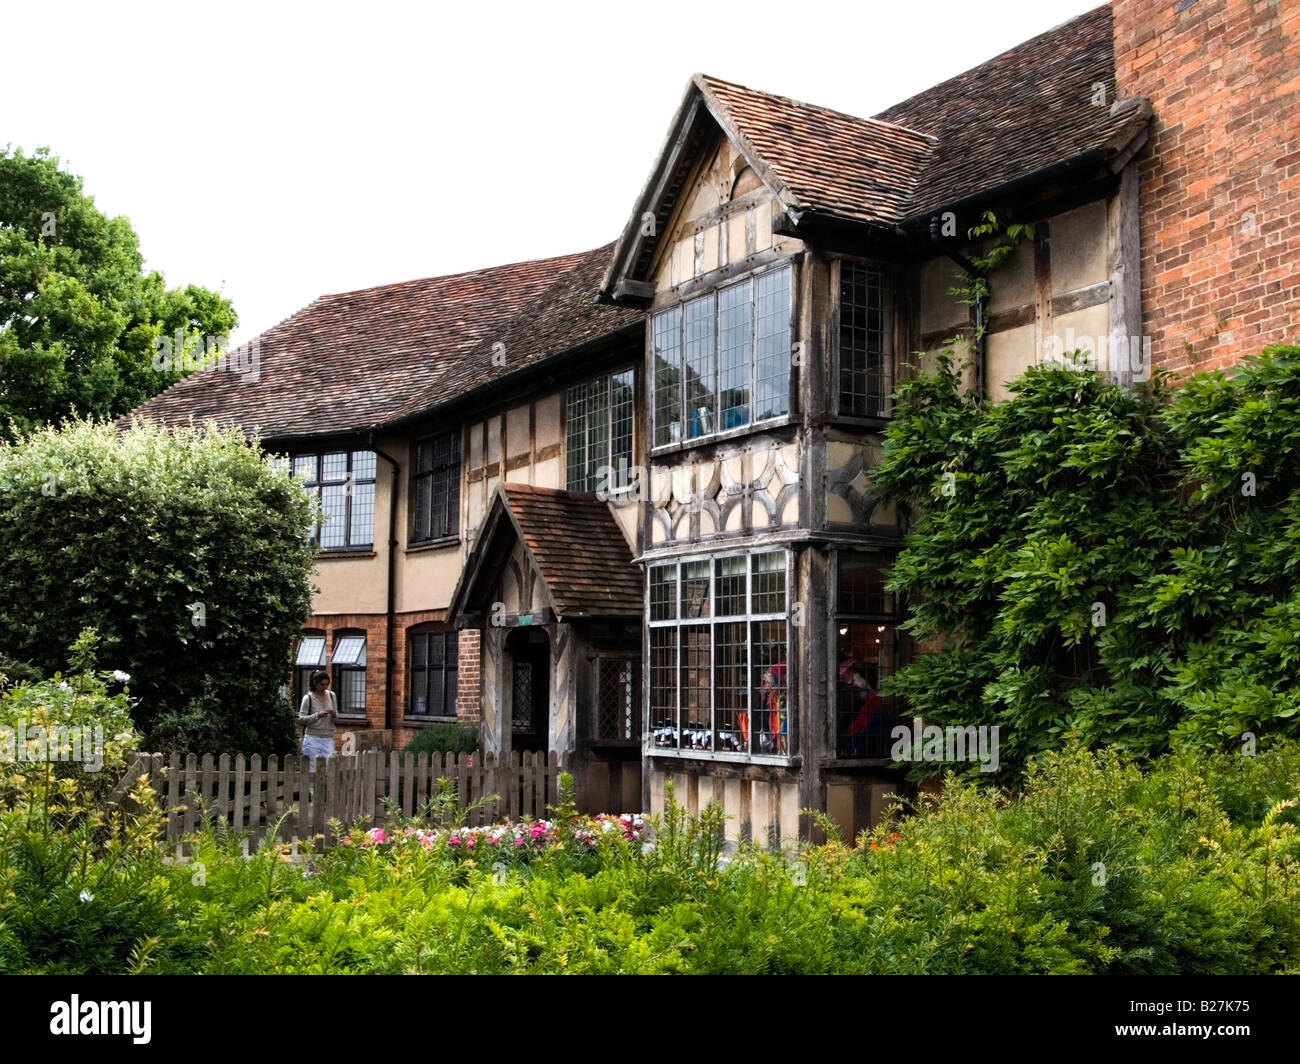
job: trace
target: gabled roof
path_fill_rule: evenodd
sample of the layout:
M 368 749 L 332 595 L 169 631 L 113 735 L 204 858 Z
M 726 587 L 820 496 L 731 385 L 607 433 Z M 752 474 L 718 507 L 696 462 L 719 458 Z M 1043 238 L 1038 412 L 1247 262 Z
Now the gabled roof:
M 134 414 L 168 424 L 210 420 L 237 425 L 271 439 L 354 433 L 419 416 L 538 363 L 615 331 L 641 325 L 639 313 L 595 303 L 598 281 L 612 248 L 607 246 L 592 251 L 324 296 L 257 338 L 257 380 L 243 379 L 250 374 L 213 369 L 193 374 L 138 407 Z M 506 344 L 505 365 L 492 359 L 493 343 Z
M 805 215 L 862 224 L 888 234 L 927 218 L 936 211 L 996 190 L 1072 160 L 1092 159 L 1100 164 L 1118 154 L 1144 130 L 1152 111 L 1143 97 L 1116 103 L 1110 7 L 1105 5 L 1076 18 L 870 118 L 859 118 L 698 74 L 692 77 L 661 153 L 619 241 L 602 286 L 603 298 L 645 298 L 648 267 L 698 155 L 721 128 L 796 223 Z M 1097 84 L 1104 86 L 1106 105 L 1094 105 Z M 642 221 L 648 213 L 656 218 L 652 233 Z
M 496 488 L 480 533 L 451 600 L 450 616 L 480 609 L 515 541 L 522 542 L 535 569 L 541 576 L 557 616 L 564 620 L 596 618 L 640 617 L 643 606 L 642 579 L 626 540 L 607 503 L 590 494 L 568 492 L 508 482 Z

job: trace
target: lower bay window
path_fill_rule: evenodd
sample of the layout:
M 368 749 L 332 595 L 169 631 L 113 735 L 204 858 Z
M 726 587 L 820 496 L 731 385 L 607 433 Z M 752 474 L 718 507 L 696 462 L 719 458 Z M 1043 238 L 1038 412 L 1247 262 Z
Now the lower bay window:
M 891 559 L 874 553 L 841 551 L 836 554 L 834 630 L 833 637 L 837 648 L 835 686 L 836 756 L 843 759 L 889 757 L 891 733 L 898 716 L 893 698 L 880 693 L 883 680 L 897 670 L 900 656 L 894 595 L 885 589 L 885 566 Z
M 655 751 L 700 751 L 704 753 L 785 756 L 791 752 L 791 716 L 787 680 L 788 644 L 788 554 L 784 550 L 761 553 L 699 558 L 652 565 L 649 570 L 650 628 L 650 719 Z
M 407 713 L 409 717 L 425 719 L 454 719 L 457 715 L 458 673 L 458 635 L 456 631 L 426 630 L 408 633 L 410 672 L 409 702 Z

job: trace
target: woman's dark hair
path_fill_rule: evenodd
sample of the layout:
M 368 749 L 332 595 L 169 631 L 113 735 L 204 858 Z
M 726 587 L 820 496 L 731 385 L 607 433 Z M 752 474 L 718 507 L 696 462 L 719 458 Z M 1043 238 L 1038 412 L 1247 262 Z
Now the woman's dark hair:
M 322 680 L 329 680 L 329 675 L 327 671 L 319 669 L 312 672 L 309 683 L 310 690 L 315 693 Z

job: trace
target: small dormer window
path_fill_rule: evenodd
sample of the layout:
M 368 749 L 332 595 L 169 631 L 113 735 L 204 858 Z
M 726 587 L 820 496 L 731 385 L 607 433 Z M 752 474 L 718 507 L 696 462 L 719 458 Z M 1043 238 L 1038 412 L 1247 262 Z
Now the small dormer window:
M 652 319 L 651 334 L 654 388 L 654 446 L 680 444 L 784 417 L 789 413 L 791 353 L 791 267 L 784 264 L 659 311 Z

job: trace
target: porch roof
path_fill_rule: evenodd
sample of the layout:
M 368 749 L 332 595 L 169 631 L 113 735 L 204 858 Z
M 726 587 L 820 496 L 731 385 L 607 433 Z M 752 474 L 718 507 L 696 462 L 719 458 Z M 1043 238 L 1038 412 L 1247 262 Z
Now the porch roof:
M 477 540 L 452 599 L 450 613 L 454 616 L 484 608 L 490 590 L 515 538 L 521 542 L 545 584 L 552 608 L 559 619 L 612 618 L 640 618 L 643 608 L 642 576 L 622 531 L 606 503 L 593 494 L 569 492 L 509 482 L 497 488 Z

